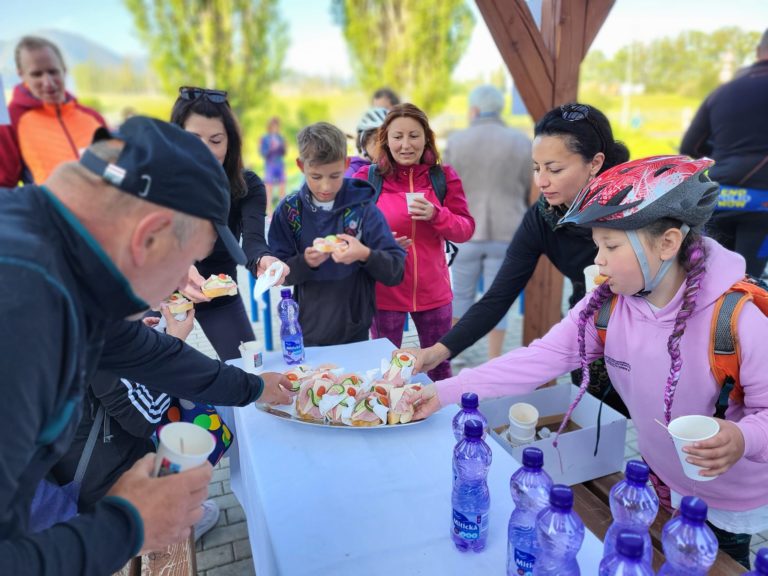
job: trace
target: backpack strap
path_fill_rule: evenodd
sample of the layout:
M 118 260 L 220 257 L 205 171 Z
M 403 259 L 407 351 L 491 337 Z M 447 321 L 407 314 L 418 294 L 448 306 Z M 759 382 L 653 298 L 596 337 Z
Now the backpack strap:
M 594 319 L 598 335 L 604 347 L 605 346 L 607 335 L 607 328 L 610 317 L 615 307 L 617 300 L 617 296 L 613 295 L 610 299 L 606 299 L 602 304 L 599 310 L 595 312 Z
M 289 226 L 293 233 L 296 248 L 298 252 L 302 226 L 302 204 L 299 191 L 295 191 L 286 197 L 283 206 Z
M 99 404 L 98 409 L 82 453 L 77 466 L 73 481 L 81 484 L 84 477 L 94 449 L 98 436 L 99 429 L 105 417 L 105 411 L 103 405 Z
M 377 202 L 381 193 L 383 185 L 383 178 L 381 174 L 378 170 L 377 164 L 373 163 L 368 167 L 367 181 L 371 184 L 375 191 L 374 199 L 373 200 L 374 204 Z
M 768 294 L 764 288 L 749 280 L 744 280 L 738 282 L 716 300 L 712 318 L 709 357 L 711 370 L 721 390 L 715 408 L 715 416 L 723 419 L 730 400 L 738 403 L 743 402 L 744 394 L 740 381 L 740 349 L 737 328 L 738 317 L 746 302 L 753 301 L 764 313 L 768 313 Z
M 429 167 L 429 173 L 430 181 L 441 206 L 444 205 L 444 201 L 447 193 L 447 184 L 445 174 L 441 165 L 436 164 Z

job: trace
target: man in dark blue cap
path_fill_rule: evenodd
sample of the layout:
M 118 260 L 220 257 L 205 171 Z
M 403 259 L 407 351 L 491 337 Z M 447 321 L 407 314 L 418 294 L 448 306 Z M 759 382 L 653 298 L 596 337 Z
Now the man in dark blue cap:
M 0 372 L 4 385 L 3 411 L 0 426 L 0 574 L 96 575 L 114 573 L 138 552 L 160 549 L 186 536 L 200 516 L 211 474 L 210 464 L 164 478 L 151 478 L 152 456 L 142 459 L 121 477 L 92 512 L 34 534 L 29 531 L 30 507 L 35 490 L 68 446 L 77 425 L 86 384 L 97 368 L 109 370 L 175 396 L 224 405 L 245 405 L 251 402 L 284 403 L 291 399 L 284 388 L 289 382 L 280 374 L 250 375 L 204 356 L 173 337 L 160 334 L 133 320 L 186 282 L 189 266 L 209 254 L 218 235 L 238 262 L 245 263 L 243 252 L 226 225 L 230 196 L 223 168 L 199 139 L 171 124 L 136 116 L 122 125 L 120 135 L 101 132 L 80 161 L 60 165 L 44 185 L 0 190 L 0 340 Z

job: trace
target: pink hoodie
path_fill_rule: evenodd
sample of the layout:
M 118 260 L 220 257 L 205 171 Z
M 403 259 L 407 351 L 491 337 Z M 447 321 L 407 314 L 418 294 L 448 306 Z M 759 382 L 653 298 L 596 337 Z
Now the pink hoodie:
M 683 285 L 668 305 L 655 314 L 643 298 L 620 296 L 610 319 L 604 351 L 592 321 L 586 327 L 587 353 L 590 361 L 604 355 L 610 379 L 627 406 L 637 429 L 639 450 L 653 471 L 674 490 L 683 495 L 694 493 L 707 501 L 710 506 L 725 510 L 744 511 L 768 504 L 768 409 L 768 352 L 768 318 L 754 305 L 747 303 L 738 318 L 741 352 L 741 380 L 745 393 L 744 405 L 731 405 L 726 412 L 727 419 L 738 423 L 745 440 L 745 456 L 714 481 L 695 483 L 684 475 L 671 438 L 654 420 L 664 418 L 664 391 L 670 368 L 667 344 L 685 290 Z M 438 383 L 438 394 L 442 405 L 457 402 L 463 392 L 473 391 L 483 398 L 526 393 L 580 365 L 577 344 L 577 318 L 589 299 L 584 299 L 542 338 L 476 368 L 464 370 L 457 376 Z M 719 389 L 710 370 L 708 357 L 711 320 L 716 299 L 745 274 L 745 264 L 742 257 L 707 239 L 708 258 L 694 314 L 690 317 L 680 344 L 683 365 L 672 407 L 672 418 L 689 414 L 713 414 Z

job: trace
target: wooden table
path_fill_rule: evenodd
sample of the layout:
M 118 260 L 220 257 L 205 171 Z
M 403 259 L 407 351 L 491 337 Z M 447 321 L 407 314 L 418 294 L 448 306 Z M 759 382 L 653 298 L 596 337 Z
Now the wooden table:
M 608 498 L 611 488 L 625 477 L 620 473 L 615 473 L 572 487 L 574 492 L 574 507 L 581 517 L 586 527 L 602 540 L 612 521 Z M 663 527 L 670 517 L 669 513 L 664 510 L 660 509 L 655 521 L 650 528 L 650 534 L 653 547 L 653 565 L 654 571 L 658 571 L 664 561 L 661 537 Z M 710 571 L 708 576 L 728 576 L 746 573 L 747 570 L 725 553 L 719 551 L 716 562 Z

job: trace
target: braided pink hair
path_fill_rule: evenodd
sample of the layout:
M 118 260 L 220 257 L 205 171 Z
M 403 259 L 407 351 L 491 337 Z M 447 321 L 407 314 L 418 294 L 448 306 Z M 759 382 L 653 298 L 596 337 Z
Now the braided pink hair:
M 682 366 L 682 358 L 679 348 L 680 341 L 685 329 L 688 318 L 692 315 L 696 308 L 696 296 L 700 288 L 700 281 L 706 269 L 706 248 L 700 235 L 692 232 L 693 237 L 688 244 L 682 264 L 686 271 L 685 288 L 682 305 L 676 316 L 673 330 L 668 340 L 668 351 L 671 358 L 670 374 L 667 381 L 664 393 L 664 411 L 665 423 L 669 424 L 671 420 L 671 409 L 674 396 L 679 379 Z
M 582 375 L 579 390 L 574 400 L 569 407 L 557 432 L 553 445 L 557 447 L 558 439 L 568 422 L 575 408 L 585 393 L 589 384 L 590 378 L 589 362 L 587 361 L 585 335 L 587 322 L 593 321 L 595 312 L 598 311 L 605 301 L 613 296 L 608 283 L 603 283 L 594 291 L 589 301 L 580 313 L 577 326 L 578 330 L 577 340 L 580 354 Z

